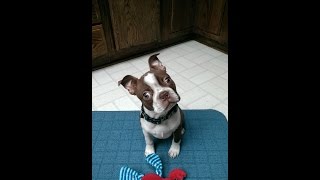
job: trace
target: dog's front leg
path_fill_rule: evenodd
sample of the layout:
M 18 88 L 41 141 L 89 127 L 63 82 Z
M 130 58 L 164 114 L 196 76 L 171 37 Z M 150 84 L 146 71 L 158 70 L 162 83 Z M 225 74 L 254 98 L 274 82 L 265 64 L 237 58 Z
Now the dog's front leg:
M 143 129 L 143 133 L 145 138 L 146 145 L 145 152 L 145 156 L 148 156 L 150 154 L 155 153 L 154 145 L 153 140 L 153 139 L 152 135 L 147 132 Z
M 171 158 L 174 158 L 178 156 L 180 152 L 180 145 L 182 137 L 183 133 L 184 135 L 183 120 L 183 113 L 182 115 L 182 119 L 181 123 L 177 129 L 173 134 L 173 138 L 171 146 L 168 153 Z
M 178 130 L 176 130 L 173 134 L 173 138 L 171 146 L 168 153 L 171 158 L 174 158 L 179 155 L 180 151 L 181 135 L 182 137 L 181 130 L 179 127 Z

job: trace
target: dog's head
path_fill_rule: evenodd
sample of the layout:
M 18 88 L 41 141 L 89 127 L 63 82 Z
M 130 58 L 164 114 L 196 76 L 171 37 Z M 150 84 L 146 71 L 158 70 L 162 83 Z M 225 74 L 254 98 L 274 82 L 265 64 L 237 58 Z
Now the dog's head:
M 180 100 L 180 96 L 178 94 L 176 90 L 176 86 L 174 82 L 171 78 L 166 72 L 166 68 L 156 56 L 160 54 L 155 54 L 150 57 L 148 61 L 149 63 L 150 70 L 143 75 L 139 79 L 130 75 L 126 75 L 123 79 L 118 82 L 118 85 L 122 84 L 121 85 L 128 90 L 130 94 L 135 95 L 140 99 L 144 107 L 151 111 L 153 111 L 156 113 L 161 113 L 176 104 Z

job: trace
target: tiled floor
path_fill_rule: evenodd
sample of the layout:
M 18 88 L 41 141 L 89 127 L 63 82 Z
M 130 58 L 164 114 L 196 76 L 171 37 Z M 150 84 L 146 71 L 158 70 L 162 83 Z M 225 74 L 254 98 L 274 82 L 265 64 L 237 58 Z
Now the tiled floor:
M 134 59 L 101 69 L 92 72 L 92 111 L 140 110 L 141 104 L 140 100 L 136 97 L 128 93 L 122 86 L 118 86 L 118 81 L 122 79 L 125 75 L 131 75 L 138 77 L 148 71 L 148 60 L 149 56 L 155 53 L 161 53 L 157 56 L 167 68 L 167 72 L 175 82 L 177 87 L 177 91 L 181 98 L 179 105 L 182 109 L 214 109 L 220 111 L 228 118 L 228 55 L 195 41 L 189 41 L 142 56 Z

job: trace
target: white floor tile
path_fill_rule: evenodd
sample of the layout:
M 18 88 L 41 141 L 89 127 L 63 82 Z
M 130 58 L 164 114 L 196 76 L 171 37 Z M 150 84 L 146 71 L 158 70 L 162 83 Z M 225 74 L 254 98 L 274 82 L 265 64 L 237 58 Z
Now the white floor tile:
M 186 107 L 192 103 L 198 100 L 207 95 L 207 93 L 201 89 L 197 87 L 195 88 L 194 88 L 182 94 L 180 94 L 181 99 L 179 103 L 180 104 L 181 104 Z
M 176 46 L 184 50 L 185 51 L 189 52 L 190 53 L 194 51 L 195 51 L 199 50 L 193 47 L 185 45 L 187 44 L 185 44 L 183 43 Z
M 120 70 L 130 69 L 131 66 L 132 68 L 132 64 L 131 64 L 128 62 L 123 62 L 118 64 L 117 64 L 104 68 L 105 72 L 106 72 L 110 75 L 117 72 L 122 71 Z
M 227 105 L 228 105 L 228 98 L 227 98 L 222 102 Z
M 198 42 L 196 41 L 192 41 L 192 43 L 191 47 L 195 48 L 199 50 L 200 50 L 210 47 L 206 45 Z M 190 47 L 190 44 L 189 45 Z
M 180 47 L 175 47 L 170 49 L 181 56 L 188 55 L 186 54 L 192 53 Z
M 187 107 L 190 109 L 211 109 L 213 108 L 221 102 L 216 98 L 211 95 L 207 94 L 209 95 L 206 95 L 198 100 L 197 100 L 194 102 L 190 103 Z
M 101 95 L 92 97 L 93 103 L 96 107 L 97 107 L 101 106 L 118 99 L 121 97 L 122 97 L 126 96 L 125 92 L 121 89 L 117 89 L 110 91 Z
M 224 89 L 216 85 L 210 81 L 209 81 L 207 82 L 206 82 L 200 85 L 199 87 L 208 93 L 212 95 L 222 101 L 223 100 L 227 98 L 228 96 L 228 91 L 227 91 Z
M 129 75 L 131 75 L 139 79 L 140 79 L 140 77 L 144 74 L 141 72 L 146 72 L 150 70 L 148 69 L 143 71 L 142 71 L 131 74 Z M 122 78 L 123 78 L 123 77 L 122 76 Z
M 217 86 L 220 87 L 225 90 L 228 91 L 228 81 L 226 79 L 219 77 L 217 77 L 210 80 L 210 82 L 211 82 Z
M 203 53 L 202 55 L 196 58 L 194 58 L 194 63 L 199 64 L 205 63 L 206 62 L 214 58 L 214 57 L 208 54 Z
M 171 76 L 169 77 L 173 77 L 178 74 L 175 70 L 165 64 L 163 65 L 166 66 L 167 75 L 168 74 Z
M 192 47 L 196 49 L 200 49 L 204 47 L 208 47 L 207 46 L 203 44 L 193 40 L 189 40 L 191 41 L 188 41 L 182 44 L 184 44 L 188 46 Z
M 136 106 L 136 104 L 128 97 L 126 96 L 115 100 L 114 102 L 118 109 L 121 110 L 140 110 L 140 108 Z
M 188 69 L 180 73 L 182 76 L 189 79 L 198 75 L 207 70 L 205 69 L 204 68 L 199 66 L 195 66 L 194 68 Z
M 114 81 L 118 82 L 118 81 L 123 79 L 123 77 L 125 77 L 127 75 L 131 75 L 140 71 L 136 68 L 131 66 L 129 67 L 131 68 L 120 70 L 111 74 L 110 75 Z
M 165 66 L 169 68 L 178 73 L 186 69 L 187 68 L 182 65 L 174 61 L 170 61 L 170 62 L 163 63 L 164 65 Z
M 129 97 L 134 104 L 138 107 L 139 107 L 140 110 L 142 103 L 139 98 L 135 95 L 131 95 L 128 93 L 127 92 L 128 96 L 126 97 Z
M 185 78 L 180 75 L 176 74 L 177 75 L 171 76 L 175 83 L 176 84 L 182 89 L 185 91 L 188 91 L 196 87 L 197 86 L 193 83 L 187 78 Z
M 226 61 L 219 59 L 213 58 L 215 59 L 210 60 L 210 63 L 216 64 L 215 65 L 225 69 L 228 70 L 228 63 Z
M 208 60 L 210 61 L 205 62 L 199 65 L 202 67 L 218 75 L 221 75 L 227 72 L 228 71 L 227 69 L 220 66 L 217 66 L 216 63 L 213 62 L 213 60 Z
M 170 48 L 164 48 L 166 49 L 162 49 L 157 52 L 160 53 L 158 56 L 159 57 L 168 55 L 174 53 Z
M 113 81 L 111 82 L 110 82 L 106 84 L 104 84 L 94 88 L 92 88 L 92 95 L 93 97 L 96 96 L 106 93 L 112 90 L 114 90 L 120 87 L 118 87 L 118 84 L 117 84 Z
M 222 52 L 214 49 L 210 47 L 206 47 L 206 48 L 201 49 L 201 51 L 205 51 L 204 52 L 209 54 L 214 57 L 215 57 L 219 56 L 223 54 Z
M 216 77 L 217 77 L 217 75 L 213 73 L 208 71 L 204 71 L 203 73 L 199 74 L 198 75 L 191 78 L 190 81 L 194 83 L 195 84 L 199 85 L 207 81 Z
M 178 93 L 181 97 L 181 101 L 177 104 L 183 109 L 215 109 L 223 113 L 228 117 L 228 55 L 207 46 L 196 41 L 188 41 L 186 42 L 151 53 L 123 62 L 97 70 L 92 72 L 92 111 L 108 111 L 131 110 L 140 110 L 141 106 L 141 101 L 135 96 L 128 93 L 122 86 L 118 86 L 118 81 L 122 79 L 125 75 L 132 75 L 139 78 L 146 72 L 149 71 L 148 60 L 150 56 L 156 53 L 161 53 L 157 56 L 167 68 L 167 72 L 176 83 Z
M 160 53 L 159 56 L 157 56 L 160 61 L 164 63 L 164 62 L 168 62 L 175 59 L 176 58 L 180 57 L 181 55 L 178 54 L 172 51 L 172 53 L 164 54 L 164 55 Z
M 189 69 L 197 65 L 198 64 L 193 63 L 192 61 L 188 60 L 187 59 L 183 57 L 178 57 L 180 58 L 176 58 L 175 61 L 176 62 L 180 64 Z
M 221 77 L 227 80 L 228 80 L 228 72 L 225 73 L 219 76 Z
M 99 85 L 96 80 L 92 77 L 92 88 L 96 88 L 95 87 L 99 86 Z
M 92 111 L 96 111 L 97 109 L 92 102 Z
M 98 83 L 99 84 L 101 85 L 109 82 L 112 81 L 111 77 L 103 70 L 105 69 L 101 69 L 94 71 L 92 74 L 93 77 Z
M 178 94 L 182 94 L 186 92 L 179 86 L 181 85 L 176 85 L 176 89 L 178 93 Z
M 109 103 L 98 107 L 97 110 L 98 111 L 119 111 L 119 110 L 113 103 Z
M 222 55 L 215 57 L 218 59 L 228 62 L 228 55 L 226 54 L 222 54 Z
M 201 56 L 205 54 L 203 52 L 198 50 L 199 51 L 195 51 L 191 53 L 184 56 L 183 57 L 189 60 L 193 60 L 191 61 L 195 62 L 195 59 L 200 57 Z M 197 64 L 199 64 L 198 62 Z
M 132 60 L 129 61 L 130 64 L 140 71 L 144 71 L 145 69 L 149 68 L 148 63 L 148 61 L 147 60 L 143 60 L 139 58 Z

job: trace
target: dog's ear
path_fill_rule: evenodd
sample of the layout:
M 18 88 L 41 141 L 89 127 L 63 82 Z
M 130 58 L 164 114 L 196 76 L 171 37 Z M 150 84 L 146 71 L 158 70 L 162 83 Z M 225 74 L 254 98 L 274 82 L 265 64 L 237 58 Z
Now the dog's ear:
M 166 68 L 162 63 L 157 57 L 157 55 L 161 54 L 160 53 L 156 53 L 158 54 L 155 54 L 151 56 L 150 55 L 149 62 L 148 60 L 150 70 L 161 70 L 166 71 Z
M 126 75 L 122 80 L 118 81 L 118 87 L 121 84 L 123 87 L 127 89 L 130 94 L 135 95 L 136 95 L 137 80 L 138 80 L 137 78 L 130 75 Z

